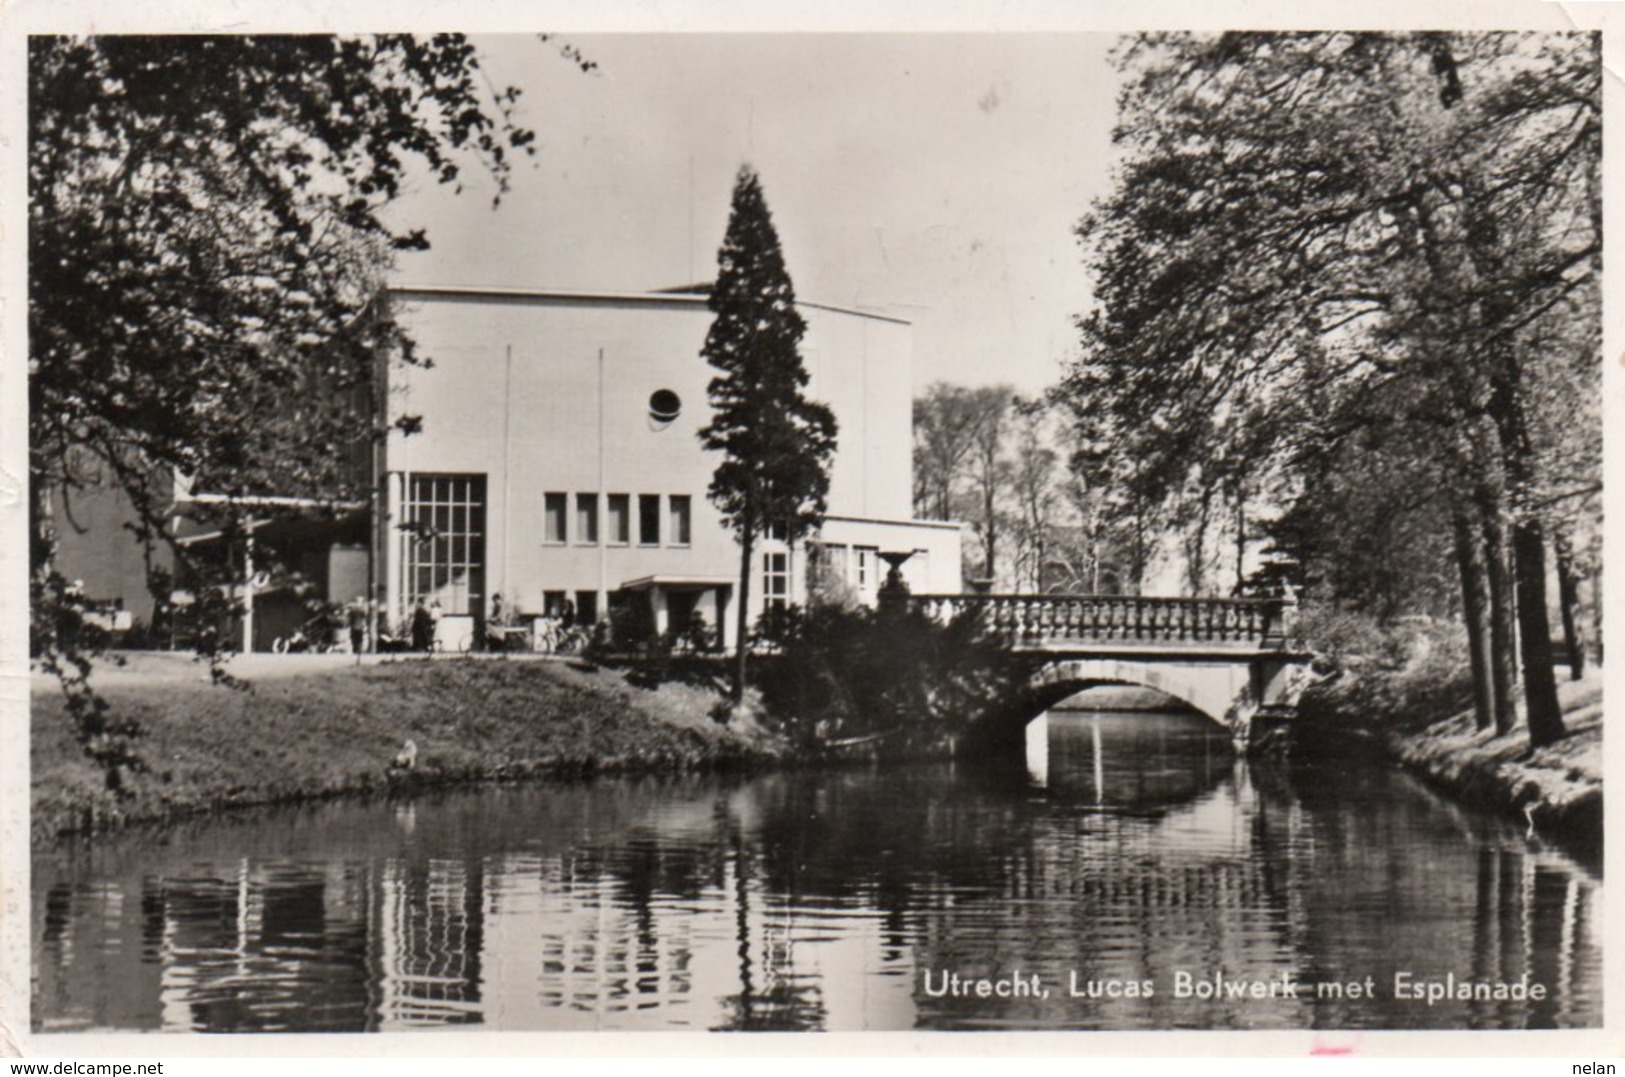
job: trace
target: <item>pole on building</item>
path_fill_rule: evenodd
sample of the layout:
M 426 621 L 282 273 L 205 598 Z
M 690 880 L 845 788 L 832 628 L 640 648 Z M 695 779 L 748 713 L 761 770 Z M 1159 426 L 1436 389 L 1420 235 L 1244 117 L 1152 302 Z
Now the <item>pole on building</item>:
M 598 351 L 598 447 L 598 499 L 600 516 L 598 534 L 599 572 L 597 607 L 597 618 L 606 618 L 608 613 L 607 562 L 608 492 L 606 482 L 607 471 L 605 457 L 606 446 L 605 429 L 606 404 L 605 399 L 605 351 L 600 347 Z

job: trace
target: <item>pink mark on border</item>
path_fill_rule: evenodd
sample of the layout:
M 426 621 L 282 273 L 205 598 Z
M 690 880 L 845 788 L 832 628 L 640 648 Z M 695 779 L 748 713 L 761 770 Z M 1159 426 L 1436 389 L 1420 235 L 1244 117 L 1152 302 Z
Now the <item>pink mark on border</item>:
M 1322 1040 L 1317 1033 L 1308 1052 L 1311 1057 L 1347 1057 L 1355 1055 L 1358 1051 L 1360 1038 L 1357 1034 L 1352 1041 L 1347 1043 L 1329 1043 Z

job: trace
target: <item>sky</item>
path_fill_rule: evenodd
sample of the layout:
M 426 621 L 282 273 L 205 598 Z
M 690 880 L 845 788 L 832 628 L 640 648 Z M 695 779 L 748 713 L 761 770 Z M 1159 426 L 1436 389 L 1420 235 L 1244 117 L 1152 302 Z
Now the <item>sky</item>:
M 398 277 L 412 284 L 507 286 L 578 291 L 641 292 L 712 279 L 737 170 L 748 161 L 760 175 L 798 297 L 810 301 L 875 310 L 913 321 L 915 388 L 940 380 L 972 385 L 1007 382 L 1030 394 L 1054 382 L 1077 345 L 1073 319 L 1088 307 L 1088 277 L 1073 226 L 1108 185 L 1116 80 L 1107 58 L 1116 37 L 1106 34 L 670 34 L 564 34 L 598 69 L 584 75 L 549 43 L 527 34 L 475 38 L 493 85 L 522 89 L 517 120 L 538 133 L 538 156 L 521 160 L 500 205 L 492 209 L 493 184 L 476 174 L 461 196 L 424 180 L 396 207 L 402 222 L 428 227 L 432 250 L 402 257 Z

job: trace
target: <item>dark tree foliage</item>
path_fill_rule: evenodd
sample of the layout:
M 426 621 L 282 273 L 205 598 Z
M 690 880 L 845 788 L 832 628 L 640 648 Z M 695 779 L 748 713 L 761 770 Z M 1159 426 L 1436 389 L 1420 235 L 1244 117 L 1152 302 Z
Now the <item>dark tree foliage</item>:
M 804 396 L 809 379 L 798 349 L 807 326 L 796 308 L 793 288 L 758 177 L 748 165 L 738 173 L 727 232 L 718 256 L 719 273 L 708 304 L 715 316 L 701 354 L 719 373 L 708 385 L 713 420 L 699 433 L 705 449 L 723 454 L 709 488 L 709 496 L 739 540 L 742 554 L 738 597 L 738 656 L 734 689 L 736 703 L 743 699 L 748 630 L 749 585 L 756 542 L 771 530 L 791 544 L 820 526 L 829 485 L 828 468 L 836 446 L 836 420 L 829 408 Z
M 233 497 L 271 493 L 340 501 L 365 495 L 370 476 L 355 464 L 386 431 L 374 426 L 381 357 L 415 360 L 410 343 L 377 297 L 391 250 L 427 246 L 422 231 L 392 232 L 380 212 L 418 172 L 456 186 L 471 161 L 505 190 L 515 153 L 532 153 L 533 135 L 511 116 L 518 90 L 491 90 L 472 45 L 460 36 L 162 36 L 31 37 L 28 98 L 30 446 L 34 647 L 44 666 L 60 673 L 91 754 L 128 763 L 131 729 L 97 724 L 77 599 L 53 568 L 59 505 L 93 481 L 112 483 L 131 501 L 137 537 L 150 547 L 164 538 L 177 475 L 196 489 Z M 213 511 L 228 540 L 241 533 L 242 513 L 229 503 Z
M 1094 259 L 1096 310 L 1081 321 L 1085 350 L 1062 389 L 1086 434 L 1132 465 L 1136 494 L 1182 518 L 1227 488 L 1250 486 L 1287 514 L 1295 541 L 1346 562 L 1366 540 L 1385 546 L 1369 573 L 1343 573 L 1328 597 L 1380 602 L 1450 569 L 1479 562 L 1451 554 L 1463 521 L 1490 578 L 1490 624 L 1502 655 L 1519 639 L 1532 741 L 1544 744 L 1562 733 L 1547 651 L 1545 532 L 1554 507 L 1593 490 L 1600 335 L 1600 65 L 1595 34 L 1308 34 L 1139 35 L 1118 53 L 1126 81 L 1117 140 L 1126 153 L 1113 191 L 1078 228 Z M 1341 507 L 1357 500 L 1397 526 L 1350 528 Z M 1313 486 L 1330 480 L 1349 495 L 1339 502 Z M 1386 574 L 1394 568 L 1417 574 L 1401 585 Z
M 974 612 L 943 625 L 906 606 L 883 605 L 878 609 L 843 609 L 827 606 L 791 610 L 774 623 L 775 659 L 759 666 L 755 676 L 770 712 L 781 717 L 786 734 L 812 749 L 863 745 L 882 755 L 937 749 L 966 732 L 970 721 L 1022 698 L 1030 671 L 1023 659 L 989 636 Z

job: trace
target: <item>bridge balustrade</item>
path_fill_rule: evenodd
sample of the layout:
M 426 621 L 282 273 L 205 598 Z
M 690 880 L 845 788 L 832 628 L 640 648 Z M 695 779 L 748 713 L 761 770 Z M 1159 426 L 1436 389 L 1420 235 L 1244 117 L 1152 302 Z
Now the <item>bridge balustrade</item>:
M 1282 643 L 1289 630 L 1282 616 L 1284 606 L 1280 599 L 1151 597 L 1084 595 L 954 594 L 921 594 L 908 597 L 911 604 L 942 624 L 973 611 L 990 631 L 1014 646 L 1077 643 L 1133 643 L 1204 644 L 1265 647 Z

